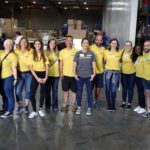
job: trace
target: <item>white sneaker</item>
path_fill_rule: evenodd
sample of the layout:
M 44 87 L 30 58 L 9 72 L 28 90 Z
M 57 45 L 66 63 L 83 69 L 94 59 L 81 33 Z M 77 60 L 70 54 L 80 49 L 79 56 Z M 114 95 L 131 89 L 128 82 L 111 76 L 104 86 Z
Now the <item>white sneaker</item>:
M 6 119 L 13 116 L 13 114 L 7 111 L 6 113 L 1 116 L 1 118 Z
M 81 113 L 81 107 L 78 107 L 76 113 L 76 115 L 80 115 Z
M 87 116 L 91 116 L 92 115 L 91 108 L 88 108 L 86 114 Z
M 43 109 L 39 110 L 39 113 L 40 117 L 45 117 L 45 114 L 43 110 L 41 110 Z
M 138 112 L 136 113 L 141 114 L 142 114 L 146 112 L 147 111 L 143 108 L 140 108 Z
M 138 107 L 134 108 L 133 112 L 134 110 L 134 112 L 138 112 L 140 108 L 140 106 L 136 106 Z
M 37 116 L 38 114 L 38 113 L 34 111 L 32 112 L 31 112 L 28 118 L 31 119 Z

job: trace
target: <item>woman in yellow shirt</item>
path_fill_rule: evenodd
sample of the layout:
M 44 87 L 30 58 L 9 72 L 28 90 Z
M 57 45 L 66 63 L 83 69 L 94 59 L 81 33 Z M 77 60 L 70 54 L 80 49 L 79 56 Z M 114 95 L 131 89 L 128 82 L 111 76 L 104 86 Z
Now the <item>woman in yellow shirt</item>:
M 143 50 L 141 46 L 140 45 L 136 45 L 133 49 L 132 57 L 132 61 L 135 63 L 136 77 L 135 82 L 137 87 L 138 99 L 138 105 L 133 111 L 138 113 L 141 114 L 145 112 L 146 112 L 145 107 L 145 98 L 144 93 L 143 78 L 143 60 L 144 62 L 143 54 Z
M 59 53 L 56 47 L 56 40 L 54 39 L 50 39 L 52 40 L 49 40 L 47 47 L 47 52 L 46 52 L 49 62 L 49 70 L 48 79 L 46 83 L 46 99 L 45 103 L 47 111 L 48 110 L 50 110 L 52 106 L 52 110 L 57 111 L 58 111 L 58 91 L 59 75 Z
M 105 75 L 105 82 L 106 90 L 105 90 L 107 102 L 107 110 L 110 111 L 115 111 L 116 109 L 115 105 L 116 97 L 116 91 L 119 80 L 120 69 L 120 65 L 119 65 L 122 52 L 123 51 L 119 50 L 119 43 L 117 39 L 111 39 L 109 43 L 108 50 L 105 50 L 104 59 L 105 57 L 105 70 L 106 68 Z
M 1 71 L 2 87 L 4 92 L 3 94 L 5 109 L 6 112 L 1 116 L 1 118 L 5 118 L 12 117 L 13 115 L 14 107 L 15 103 L 14 88 L 15 84 L 16 86 L 17 80 L 17 60 L 16 55 L 12 52 L 13 46 L 13 41 L 9 39 L 6 39 L 4 43 L 4 51 L 1 55 L 0 57 Z
M 121 75 L 122 91 L 122 97 L 123 101 L 120 107 L 121 108 L 127 108 L 129 110 L 131 109 L 131 105 L 133 97 L 135 81 L 135 68 L 134 63 L 131 58 L 132 54 L 132 42 L 130 41 L 126 41 L 125 44 L 125 50 L 124 48 L 121 60 Z M 127 101 L 127 106 L 126 104 Z
M 48 66 L 49 64 L 48 59 L 45 53 L 44 52 L 43 47 L 43 43 L 39 40 L 35 40 L 34 43 L 33 60 L 31 65 L 30 67 L 33 77 L 32 75 L 31 90 L 31 100 L 33 111 L 29 116 L 29 118 L 33 118 L 37 116 L 36 105 L 36 99 L 35 97 L 38 86 L 39 84 L 40 86 L 40 96 L 39 109 L 39 113 L 40 117 L 45 117 L 45 114 L 43 110 L 43 106 L 45 98 L 46 92 L 46 84 L 45 84 L 47 80 L 48 76 Z
M 18 81 L 16 91 L 17 101 L 19 106 L 18 107 L 17 113 L 18 115 L 22 114 L 24 110 L 23 107 L 22 100 L 23 102 L 22 92 L 23 94 L 23 88 L 25 85 L 25 113 L 27 114 L 29 113 L 28 104 L 29 106 L 30 96 L 30 89 L 32 76 L 30 70 L 29 66 L 31 63 L 31 58 L 33 54 L 33 50 L 31 49 L 30 49 L 28 40 L 24 37 L 20 39 L 19 45 L 19 49 L 16 49 L 15 52 L 17 56 L 18 62 Z

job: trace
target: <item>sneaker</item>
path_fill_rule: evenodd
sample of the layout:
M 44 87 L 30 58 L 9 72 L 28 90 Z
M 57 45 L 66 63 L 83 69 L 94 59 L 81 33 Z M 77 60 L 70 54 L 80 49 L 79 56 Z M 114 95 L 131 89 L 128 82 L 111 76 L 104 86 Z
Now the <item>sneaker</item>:
M 146 112 L 147 111 L 143 108 L 140 108 L 137 113 L 140 114 L 142 114 Z
M 144 118 L 148 118 L 150 116 L 150 112 L 147 112 L 147 111 L 141 116 Z
M 124 109 L 126 106 L 127 105 L 122 103 L 120 106 L 121 109 Z
M 91 116 L 92 115 L 91 108 L 88 108 L 86 114 L 87 116 Z
M 39 113 L 40 117 L 45 117 L 45 114 L 43 110 L 41 109 L 40 108 Z
M 80 115 L 81 113 L 81 107 L 78 107 L 76 113 L 76 115 Z
M 132 108 L 132 106 L 131 105 L 127 105 L 126 109 L 129 110 L 133 109 Z
M 100 109 L 100 106 L 98 101 L 96 101 L 93 103 L 93 107 L 98 110 Z
M 61 111 L 68 111 L 69 109 L 69 105 L 64 105 L 66 106 L 62 106 Z
M 38 114 L 38 113 L 34 111 L 32 112 L 31 112 L 28 118 L 31 119 L 37 116 Z
M 110 112 L 115 112 L 116 110 L 117 109 L 114 108 L 110 109 Z
M 1 116 L 1 118 L 6 119 L 13 116 L 13 114 L 7 111 L 6 113 Z
M 136 106 L 138 107 L 134 108 L 134 110 L 132 111 L 137 112 L 140 110 L 140 106 Z
M 17 112 L 16 113 L 17 115 L 21 115 L 22 114 L 24 110 L 22 109 L 24 108 L 19 106 Z
M 54 111 L 58 111 L 58 107 L 54 107 L 53 110 Z
M 7 111 L 3 109 L 1 111 L 0 109 L 0 114 L 3 114 Z
M 109 105 L 107 108 L 108 113 L 109 112 L 111 111 L 111 107 Z
M 72 111 L 75 112 L 77 111 L 77 109 L 76 105 L 72 105 Z
M 29 111 L 28 106 L 25 106 L 25 112 L 24 110 L 25 114 L 29 114 Z

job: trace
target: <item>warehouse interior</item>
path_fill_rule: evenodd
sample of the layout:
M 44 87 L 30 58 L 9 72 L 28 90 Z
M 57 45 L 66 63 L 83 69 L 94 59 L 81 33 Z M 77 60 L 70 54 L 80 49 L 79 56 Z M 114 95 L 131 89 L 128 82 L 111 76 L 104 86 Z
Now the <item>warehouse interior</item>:
M 41 39 L 46 47 L 48 40 L 52 37 L 56 38 L 59 50 L 63 48 L 65 36 L 68 34 L 74 36 L 74 45 L 77 49 L 81 48 L 80 42 L 83 37 L 88 37 L 92 43 L 96 34 L 105 32 L 108 38 L 108 40 L 114 37 L 119 40 L 122 49 L 126 40 L 131 40 L 133 44 L 138 43 L 142 44 L 146 40 L 150 40 L 150 4 L 145 0 L 0 0 L 0 39 L 3 38 L 3 34 L 9 38 L 15 38 L 16 31 L 19 31 L 23 36 L 27 37 L 31 45 L 35 39 Z M 4 120 L 0 120 L 0 150 L 59 150 L 121 150 L 150 150 L 150 120 L 145 120 L 133 112 L 119 109 L 114 113 L 107 112 L 105 108 L 106 99 L 103 88 L 101 98 L 101 109 L 98 111 L 94 109 L 92 117 L 87 117 L 84 113 L 77 117 L 73 112 L 69 111 L 68 113 L 62 112 L 48 112 L 46 118 L 40 118 L 38 117 L 30 121 L 26 115 L 19 117 L 16 115 L 14 119 Z M 59 85 L 59 105 L 63 104 L 63 95 L 61 87 Z M 117 103 L 118 107 L 122 100 L 120 90 L 117 93 L 118 96 Z M 135 90 L 134 104 L 136 105 L 137 101 L 137 95 Z M 83 99 L 86 100 L 86 94 L 84 91 Z M 2 104 L 1 97 L 0 98 L 0 105 Z M 40 97 L 38 93 L 36 97 Z

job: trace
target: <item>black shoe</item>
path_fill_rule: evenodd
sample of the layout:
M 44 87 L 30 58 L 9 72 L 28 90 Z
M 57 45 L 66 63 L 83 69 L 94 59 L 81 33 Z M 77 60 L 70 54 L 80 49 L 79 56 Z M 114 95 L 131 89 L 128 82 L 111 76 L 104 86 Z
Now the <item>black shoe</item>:
M 131 110 L 132 109 L 131 105 L 127 105 L 126 109 L 129 110 Z
M 120 107 L 122 109 L 126 108 L 126 104 L 121 104 Z
M 111 107 L 109 105 L 107 108 L 108 113 L 109 112 L 111 111 Z
M 3 114 L 7 111 L 3 109 L 1 111 L 0 109 L 0 114 Z

